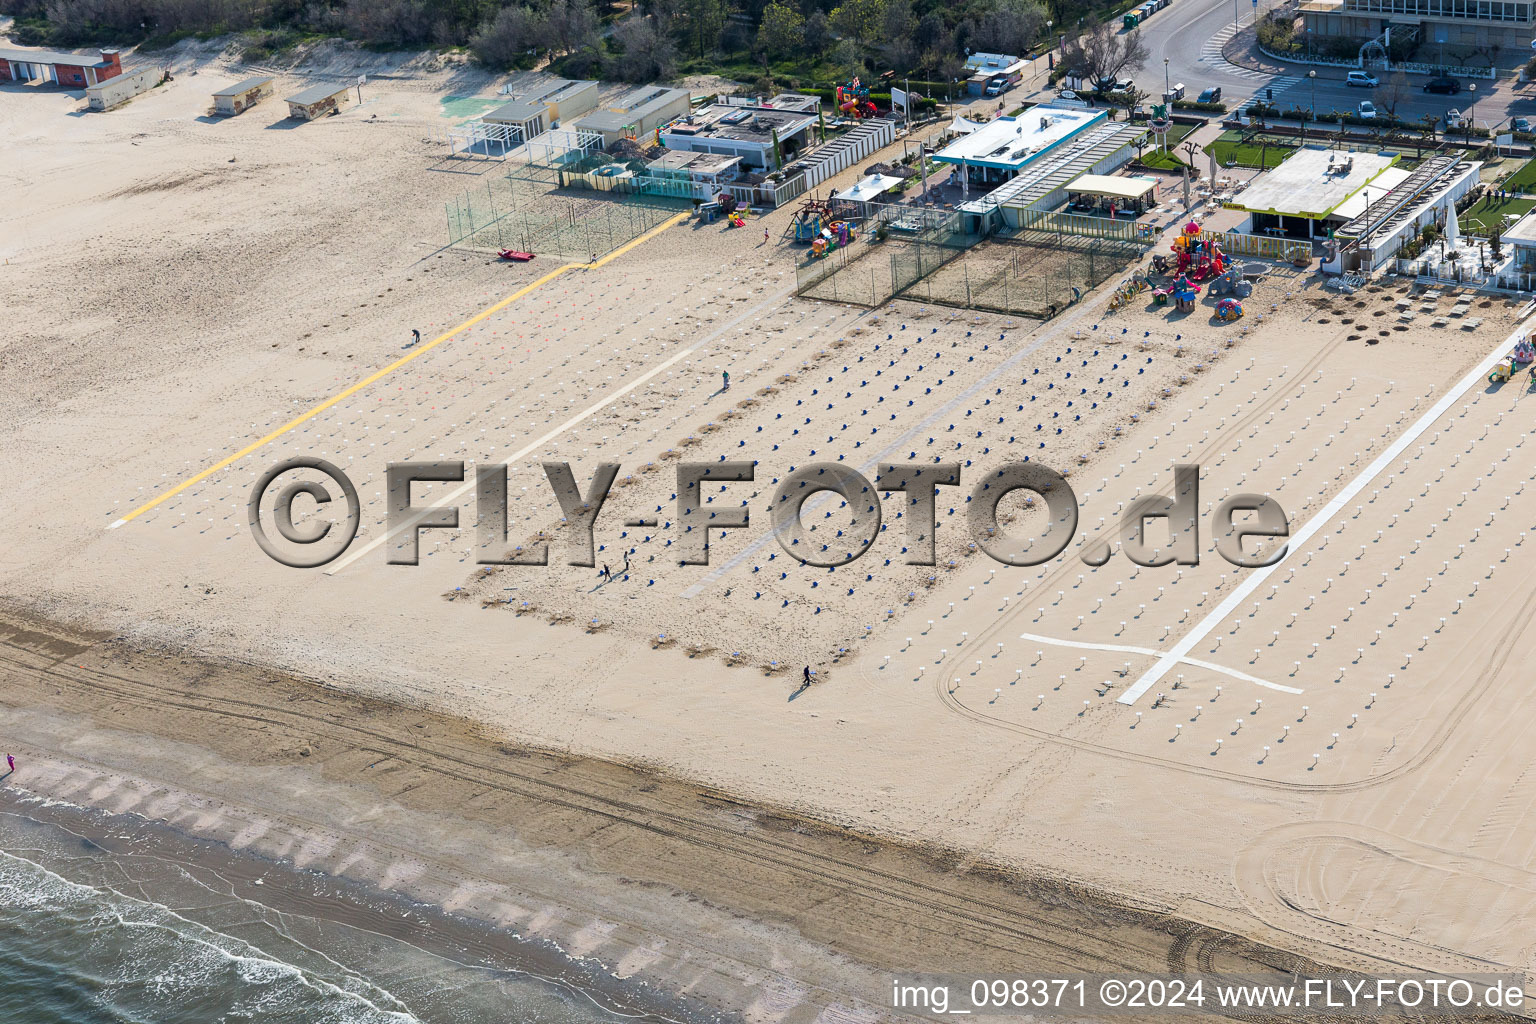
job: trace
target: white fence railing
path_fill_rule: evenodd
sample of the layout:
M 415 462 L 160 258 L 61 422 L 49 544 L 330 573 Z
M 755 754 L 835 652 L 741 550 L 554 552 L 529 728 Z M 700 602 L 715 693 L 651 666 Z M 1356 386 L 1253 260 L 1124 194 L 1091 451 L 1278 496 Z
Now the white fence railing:
M 845 135 L 821 147 L 808 156 L 803 174 L 808 188 L 821 183 L 895 141 L 895 122 L 885 118 L 876 118 L 862 123 Z
M 1388 71 L 1402 71 L 1406 73 L 1469 78 L 1495 79 L 1496 74 L 1494 67 L 1469 67 L 1408 62 L 1388 62 L 1386 64 Z M 1363 66 L 1359 57 L 1343 58 L 1319 54 L 1301 55 L 1276 52 L 1258 43 L 1259 51 L 1275 59 L 1291 63 L 1359 69 Z

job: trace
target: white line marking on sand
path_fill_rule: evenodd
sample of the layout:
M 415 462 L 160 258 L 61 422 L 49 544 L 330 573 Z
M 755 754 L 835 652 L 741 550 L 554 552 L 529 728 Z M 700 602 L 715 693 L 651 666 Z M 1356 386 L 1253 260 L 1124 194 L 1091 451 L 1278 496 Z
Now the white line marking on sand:
M 1362 490 L 1470 389 L 1484 380 L 1491 369 L 1513 346 L 1525 332 L 1518 326 L 1459 382 L 1342 490 L 1293 536 L 1287 546 L 1287 556 L 1299 550 Z M 1184 660 L 1189 651 L 1225 619 L 1284 562 L 1283 558 L 1271 566 L 1256 570 L 1221 603 L 1137 680 L 1117 701 L 1130 706 L 1162 678 L 1175 663 Z
M 1130 646 L 1074 641 L 1022 632 L 1020 639 L 1060 646 L 1153 656 L 1163 653 L 1154 649 Z M 1184 663 L 1220 673 L 1270 689 L 1295 694 L 1305 692 L 1298 688 L 1272 682 L 1225 666 L 1185 657 L 1180 660 Z

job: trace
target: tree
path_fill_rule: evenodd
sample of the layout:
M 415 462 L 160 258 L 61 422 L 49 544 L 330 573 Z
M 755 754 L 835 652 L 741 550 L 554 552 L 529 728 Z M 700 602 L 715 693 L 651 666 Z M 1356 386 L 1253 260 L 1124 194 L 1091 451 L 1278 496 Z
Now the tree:
M 817 9 L 807 17 L 804 25 L 803 36 L 807 53 L 812 57 L 820 56 L 832 45 L 833 39 L 829 17 L 823 12 Z
M 684 22 L 684 35 L 698 56 L 704 56 L 717 41 L 730 13 L 730 8 L 726 0 L 680 0 L 679 10 Z
M 1122 33 L 1111 22 L 1093 22 L 1065 45 L 1062 58 L 1070 68 L 1078 69 L 1096 85 L 1104 81 L 1111 81 L 1125 71 L 1142 69 L 1151 53 L 1138 28 Z
M 838 32 L 862 45 L 868 45 L 877 39 L 884 23 L 887 0 L 844 0 L 831 12 L 831 23 Z
M 838 81 L 845 81 L 864 73 L 864 59 L 861 49 L 850 40 L 844 39 L 836 43 L 827 59 L 831 67 L 834 79 Z
M 930 12 L 919 21 L 913 32 L 913 43 L 917 50 L 921 52 L 937 48 L 949 51 L 954 49 L 952 34 L 938 13 Z
M 571 53 L 586 46 L 595 45 L 597 38 L 597 19 L 589 0 L 555 0 L 545 11 L 546 36 L 545 45 L 564 53 Z
M 911 0 L 886 0 L 882 17 L 881 34 L 880 38 L 887 44 L 906 40 L 910 35 L 915 25 L 916 20 L 913 13 Z
M 758 46 L 764 52 L 775 58 L 787 56 L 797 51 L 805 43 L 805 19 L 792 7 L 784 3 L 774 0 L 765 9 L 758 35 Z
M 1387 113 L 1391 117 L 1395 119 L 1398 106 L 1408 98 L 1411 92 L 1407 77 L 1401 70 L 1392 74 L 1384 85 L 1376 92 L 1376 101 Z
M 676 49 L 668 33 L 662 30 L 654 17 L 629 17 L 619 22 L 613 32 L 613 40 L 622 50 L 612 61 L 613 74 L 623 80 L 633 82 L 647 82 L 670 76 L 674 69 Z
M 975 37 L 988 40 L 987 50 L 1007 54 L 1022 55 L 1028 53 L 1039 37 L 1047 19 L 1044 8 L 1034 0 L 997 0 L 979 19 Z
M 512 66 L 530 50 L 536 50 L 543 45 L 546 27 L 543 19 L 528 7 L 512 6 L 501 9 L 472 39 L 470 46 L 477 59 L 488 66 L 504 69 Z

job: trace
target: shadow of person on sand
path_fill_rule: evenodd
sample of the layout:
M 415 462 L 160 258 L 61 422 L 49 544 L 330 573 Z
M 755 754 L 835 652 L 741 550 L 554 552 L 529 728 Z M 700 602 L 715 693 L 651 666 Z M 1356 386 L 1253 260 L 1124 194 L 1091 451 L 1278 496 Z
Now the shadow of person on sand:
M 609 575 L 605 578 L 600 576 L 600 581 L 589 590 L 589 594 L 594 593 L 612 583 L 616 581 L 621 581 L 626 578 L 630 567 L 630 562 L 626 554 L 626 557 L 623 565 L 618 571 L 611 571 Z

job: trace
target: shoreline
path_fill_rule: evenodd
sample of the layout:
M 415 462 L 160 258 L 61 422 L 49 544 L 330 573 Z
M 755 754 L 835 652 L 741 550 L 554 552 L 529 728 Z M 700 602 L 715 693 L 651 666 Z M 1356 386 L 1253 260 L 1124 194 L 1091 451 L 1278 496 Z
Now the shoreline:
M 118 815 L 135 814 L 151 829 L 215 856 L 286 868 L 290 879 L 326 877 L 344 909 L 356 899 L 407 900 L 461 941 L 477 934 L 551 957 L 602 975 L 601 991 L 623 996 L 664 994 L 660 1005 L 690 1021 L 733 1006 L 746 1021 L 811 1020 L 830 1009 L 878 1018 L 887 972 L 1054 969 L 1171 971 L 1220 960 L 1246 972 L 1288 974 L 1322 966 L 1282 949 L 1071 883 L 1036 877 L 945 849 L 904 845 L 633 767 L 509 746 L 462 722 L 282 676 L 149 654 L 11 614 L 0 617 L 5 728 L 24 743 L 22 767 L 9 786 Z M 196 767 L 201 793 L 168 782 L 158 758 Z M 407 766 L 392 762 L 385 772 L 412 774 L 381 785 L 387 744 L 408 748 Z M 88 734 L 92 758 L 73 758 L 70 737 Z M 367 813 L 355 814 L 358 788 L 369 788 Z M 309 723 L 307 740 L 293 734 L 295 720 Z M 360 742 L 345 750 L 338 736 L 346 730 Z M 281 813 L 263 806 L 264 796 L 280 797 Z M 357 783 L 371 769 L 378 782 Z
M 528 939 L 472 918 L 451 914 L 440 907 L 329 874 L 299 869 L 290 863 L 232 849 L 228 844 L 201 838 L 138 814 L 115 814 L 102 809 L 31 796 L 26 798 L 0 787 L 0 815 L 13 833 L 39 828 L 58 830 L 72 837 L 92 855 L 147 859 L 167 864 L 210 887 L 285 917 L 301 917 L 402 944 L 426 955 L 485 975 L 492 980 L 506 978 L 540 985 L 578 1006 L 585 1002 L 606 1016 L 647 1024 L 690 1024 L 728 1020 L 727 1016 L 708 1013 L 650 987 L 619 978 L 544 941 Z M 135 892 L 117 894 L 158 903 L 169 889 L 147 893 L 136 876 Z M 54 866 L 43 864 L 7 849 L 6 853 L 79 884 Z

